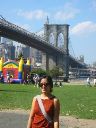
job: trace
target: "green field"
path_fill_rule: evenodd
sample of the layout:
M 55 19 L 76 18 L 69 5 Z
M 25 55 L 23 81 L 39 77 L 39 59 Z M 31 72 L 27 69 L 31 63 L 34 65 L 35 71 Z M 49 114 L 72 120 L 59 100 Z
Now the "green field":
M 53 90 L 54 95 L 55 95 L 59 98 L 61 106 L 61 110 L 60 115 L 67 116 L 67 115 L 71 116 L 75 116 L 77 118 L 95 119 L 96 119 L 96 87 L 87 87 L 84 85 L 69 85 L 71 84 L 60 87 L 54 87 L 54 92 Z M 34 95 L 40 94 L 40 89 L 35 87 L 32 85 L 22 85 L 14 84 L 16 85 L 10 84 L 12 85 L 4 84 L 0 84 L 0 110 L 3 109 L 23 109 L 27 110 L 31 108 L 31 102 Z

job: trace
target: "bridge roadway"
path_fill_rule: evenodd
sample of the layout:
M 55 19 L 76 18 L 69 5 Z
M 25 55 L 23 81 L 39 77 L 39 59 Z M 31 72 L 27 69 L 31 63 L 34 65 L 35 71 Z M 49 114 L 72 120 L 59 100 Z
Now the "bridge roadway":
M 21 43 L 27 45 L 31 47 L 33 47 L 43 52 L 56 56 L 65 56 L 65 54 L 64 49 L 61 49 L 52 45 L 45 40 L 35 34 L 28 31 L 16 25 L 9 22 L 4 19 L 0 18 L 0 36 L 4 36 L 3 37 L 11 39 Z M 71 66 L 72 67 L 84 67 L 85 65 L 81 63 L 74 58 L 70 55 L 68 55 L 69 57 L 69 63 Z

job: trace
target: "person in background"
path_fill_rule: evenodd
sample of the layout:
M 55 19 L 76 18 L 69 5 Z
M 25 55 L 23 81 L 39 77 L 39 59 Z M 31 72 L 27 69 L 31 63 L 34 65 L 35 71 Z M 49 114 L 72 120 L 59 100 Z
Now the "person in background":
M 10 73 L 8 71 L 7 76 L 7 83 L 10 83 Z
M 35 84 L 34 88 L 36 86 L 38 88 L 39 76 L 38 74 L 35 74 L 33 78 Z
M 52 94 L 53 84 L 52 78 L 49 76 L 44 76 L 40 79 L 39 84 L 41 91 L 41 95 L 38 95 L 33 98 L 31 111 L 30 114 L 27 126 L 27 128 L 59 128 L 59 119 L 60 107 L 60 103 L 58 98 Z M 44 112 L 45 110 L 45 114 Z M 43 105 L 40 105 L 41 104 Z
M 30 82 L 30 76 L 31 75 L 27 74 L 27 84 L 31 83 Z
M 1 73 L 0 80 L 1 83 L 4 83 L 4 78 L 3 73 Z
M 91 86 L 90 79 L 88 76 L 87 81 L 87 85 L 90 86 Z
M 94 81 L 94 86 L 96 86 L 96 78 L 95 76 L 93 83 Z

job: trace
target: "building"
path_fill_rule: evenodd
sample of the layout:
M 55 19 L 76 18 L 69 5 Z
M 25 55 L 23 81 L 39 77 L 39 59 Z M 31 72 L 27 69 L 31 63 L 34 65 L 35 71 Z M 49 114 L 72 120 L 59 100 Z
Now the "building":
M 14 60 L 15 58 L 15 46 L 13 46 L 13 44 L 12 40 L 2 37 L 0 37 L 0 57 L 4 57 L 4 58 L 6 62 L 9 58 L 10 59 Z
M 30 58 L 31 60 L 31 64 L 36 66 L 36 62 L 37 63 L 41 64 L 42 62 L 42 52 L 34 48 L 32 48 L 30 47 L 17 42 L 15 42 L 9 39 L 2 37 L 0 37 L 0 57 L 2 57 L 3 56 L 6 61 L 9 59 L 15 60 L 14 59 L 18 58 L 19 54 L 22 53 L 24 58 L 25 59 Z

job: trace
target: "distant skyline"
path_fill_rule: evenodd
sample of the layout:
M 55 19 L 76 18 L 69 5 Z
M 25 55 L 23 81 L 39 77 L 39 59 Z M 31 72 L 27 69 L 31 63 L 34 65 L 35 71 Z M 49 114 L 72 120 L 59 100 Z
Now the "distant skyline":
M 85 63 L 90 64 L 91 64 L 96 61 L 95 48 L 96 50 L 96 0 L 51 0 L 14 0 L 16 1 L 10 0 L 0 0 L 0 15 L 2 15 L 5 19 L 26 29 L 31 32 L 37 32 L 41 30 L 42 30 L 44 24 L 46 21 L 48 15 L 49 19 L 49 23 L 54 24 L 68 24 L 70 25 L 69 36 L 70 40 L 69 41 L 69 47 L 71 52 L 70 53 L 72 52 L 72 55 L 77 58 L 78 57 L 82 55 L 84 55 L 84 57 Z

